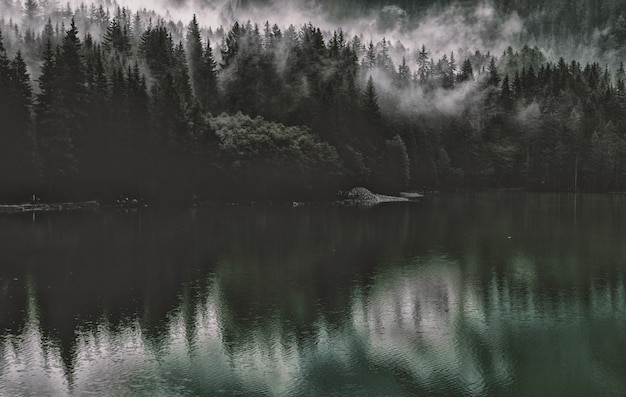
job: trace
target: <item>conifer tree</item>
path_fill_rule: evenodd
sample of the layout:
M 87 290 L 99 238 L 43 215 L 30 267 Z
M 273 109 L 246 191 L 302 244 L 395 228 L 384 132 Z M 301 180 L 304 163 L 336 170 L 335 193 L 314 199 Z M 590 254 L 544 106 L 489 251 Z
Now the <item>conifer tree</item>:
M 11 71 L 13 98 L 13 112 L 14 126 L 16 133 L 25 138 L 28 132 L 31 118 L 32 98 L 32 90 L 30 82 L 30 78 L 25 62 L 19 50 L 15 57 L 11 62 L 10 67 Z
M 375 48 L 373 43 L 374 42 L 370 40 L 370 42 L 367 47 L 366 55 L 364 61 L 364 65 L 367 70 L 370 71 L 375 67 L 376 67 L 376 55 Z
M 462 62 L 460 73 L 457 76 L 457 81 L 459 82 L 463 82 L 473 80 L 474 78 L 473 68 L 470 60 L 468 59 L 467 59 Z
M 234 60 L 239 51 L 240 45 L 239 40 L 242 33 L 242 29 L 237 21 L 236 21 L 231 28 L 223 42 L 221 51 L 222 57 L 222 61 L 221 65 L 223 69 L 227 68 Z
M 23 184 L 26 177 L 30 152 L 28 146 L 28 137 L 30 130 L 31 92 L 30 81 L 25 62 L 20 51 L 11 62 L 7 57 L 0 31 L 0 184 L 3 188 L 3 193 L 8 193 Z
M 195 13 L 188 26 L 186 37 L 186 54 L 190 77 L 191 85 L 195 98 L 201 103 L 203 107 L 207 107 L 206 91 L 207 77 L 205 72 L 203 56 L 203 48 L 200 36 L 199 28 Z
M 399 65 L 398 70 L 397 77 L 396 81 L 399 88 L 406 88 L 410 85 L 411 73 L 409 66 L 407 65 L 405 57 L 402 57 L 402 63 Z
M 7 120 L 10 113 L 9 105 L 10 105 L 11 76 L 9 60 L 7 56 L 3 41 L 2 31 L 0 29 L 0 120 Z
M 495 87 L 499 86 L 501 80 L 496 66 L 494 57 L 491 57 L 487 72 L 488 72 L 487 81 L 487 85 Z
M 376 92 L 373 80 L 370 74 L 363 95 L 363 108 L 366 114 L 370 117 L 375 119 L 380 118 L 380 110 L 378 102 L 378 96 Z
M 206 73 L 205 87 L 204 91 L 206 96 L 204 99 L 205 110 L 213 111 L 213 112 L 217 111 L 219 102 L 219 94 L 217 80 L 217 64 L 214 58 L 210 40 L 208 40 L 203 55 L 203 73 Z
M 510 87 L 509 78 L 507 73 L 502 81 L 500 96 L 500 103 L 502 107 L 506 110 L 510 110 L 513 105 L 513 96 Z
M 39 16 L 39 6 L 35 0 L 25 0 L 24 5 L 24 14 L 26 22 L 29 27 L 36 23 Z
M 429 60 L 430 53 L 426 50 L 425 45 L 422 46 L 418 53 L 417 58 L 417 63 L 418 67 L 417 71 L 419 82 L 420 84 L 424 84 L 428 79 L 430 75 L 431 71 L 431 64 Z
M 181 104 L 184 109 L 189 109 L 193 104 L 193 99 L 192 90 L 189 72 L 183 44 L 180 41 L 174 50 L 174 80 L 179 97 L 182 102 Z
M 513 95 L 515 99 L 515 100 L 519 100 L 522 98 L 523 94 L 523 90 L 522 81 L 521 79 L 518 71 L 516 71 L 515 74 L 513 82 Z

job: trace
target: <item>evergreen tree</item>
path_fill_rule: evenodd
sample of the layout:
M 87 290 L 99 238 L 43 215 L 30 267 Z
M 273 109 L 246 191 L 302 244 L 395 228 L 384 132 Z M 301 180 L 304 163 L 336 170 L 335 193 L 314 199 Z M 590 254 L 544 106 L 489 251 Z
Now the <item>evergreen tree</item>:
M 370 71 L 376 67 L 376 53 L 373 41 L 370 40 L 370 42 L 368 45 L 365 58 L 364 61 L 364 65 L 366 70 Z
M 192 89 L 195 97 L 203 110 L 216 110 L 217 83 L 216 63 L 213 57 L 210 40 L 207 40 L 206 51 L 202 45 L 199 28 L 195 15 L 189 25 L 187 30 L 186 43 L 186 50 Z
M 179 98 L 182 102 L 181 104 L 184 110 L 193 107 L 192 90 L 187 63 L 183 45 L 181 41 L 175 48 L 174 53 L 174 79 Z
M 506 74 L 502 81 L 500 96 L 500 103 L 502 107 L 506 110 L 511 110 L 513 106 L 513 95 L 510 88 L 509 79 L 508 74 Z
M 40 130 L 45 130 L 46 126 L 45 127 L 46 118 L 50 115 L 50 111 L 55 98 L 56 62 L 52 48 L 52 45 L 49 39 L 46 43 L 42 59 L 43 63 L 41 69 L 41 73 L 38 80 L 39 90 L 39 94 L 37 94 L 36 117 Z
M 222 60 L 221 67 L 224 69 L 228 68 L 235 58 L 239 50 L 240 45 L 239 40 L 242 33 L 242 29 L 237 21 L 236 21 L 231 28 L 223 42 L 221 52 L 222 56 Z
M 495 87 L 499 86 L 501 80 L 496 66 L 494 57 L 491 57 L 488 68 L 487 72 L 488 72 L 486 84 L 490 86 Z
M 411 72 L 409 66 L 407 65 L 405 57 L 403 57 L 402 62 L 399 66 L 397 75 L 396 82 L 397 87 L 402 88 L 406 88 L 410 86 Z
M 103 46 L 108 52 L 117 51 L 117 53 L 125 57 L 130 55 L 131 49 L 131 40 L 127 26 L 122 26 L 122 22 L 118 19 L 122 16 L 118 16 L 111 21 L 103 37 Z
M 417 56 L 417 63 L 418 67 L 417 71 L 419 80 L 419 83 L 424 84 L 428 79 L 430 75 L 431 71 L 431 64 L 429 61 L 429 53 L 426 48 L 423 44 Z
M 204 99 L 204 104 L 209 111 L 216 111 L 219 103 L 219 96 L 217 80 L 217 64 L 214 58 L 210 40 L 208 40 L 203 55 L 203 69 L 206 74 L 205 90 L 204 91 L 206 96 Z
M 3 194 L 8 195 L 28 182 L 30 154 L 28 136 L 30 132 L 31 90 L 29 77 L 24 60 L 19 50 L 13 61 L 8 60 L 0 31 L 0 163 L 0 183 L 3 187 Z
M 373 80 L 371 76 L 369 76 L 363 95 L 363 108 L 366 114 L 370 117 L 376 119 L 380 118 L 380 110 L 378 102 L 378 96 L 376 92 Z
M 34 23 L 36 23 L 39 16 L 39 6 L 35 0 L 25 0 L 24 5 L 24 15 L 26 22 L 26 26 L 33 26 Z
M 171 74 L 174 63 L 174 47 L 171 35 L 167 28 L 161 22 L 155 27 L 149 26 L 141 37 L 141 42 L 139 48 L 140 53 L 148 65 L 151 75 L 159 83 L 163 83 L 167 74 Z
M 164 78 L 162 84 L 155 84 L 152 89 L 151 101 L 152 99 L 151 114 L 152 126 L 156 134 L 156 138 L 162 143 L 178 144 L 185 141 L 188 137 L 186 131 L 184 111 L 174 77 L 169 72 Z
M 446 77 L 449 88 L 453 88 L 456 80 L 457 66 L 456 61 L 454 56 L 454 52 L 451 52 L 448 64 L 448 73 Z
M 201 41 L 199 28 L 195 13 L 188 26 L 186 38 L 186 49 L 187 61 L 189 69 L 191 84 L 195 98 L 200 102 L 202 106 L 206 108 L 207 104 L 207 93 L 206 95 L 207 75 L 204 60 L 203 46 Z
M 464 82 L 466 81 L 473 80 L 474 78 L 473 70 L 471 62 L 469 59 L 467 59 L 463 61 L 460 72 L 457 76 L 457 80 L 460 82 Z
M 513 95 L 515 99 L 519 101 L 523 96 L 523 87 L 519 72 L 517 71 L 516 70 L 513 82 Z
M 10 113 L 10 106 L 11 98 L 10 94 L 11 88 L 11 77 L 10 64 L 3 41 L 2 31 L 0 29 L 0 120 L 8 120 Z
M 379 45 L 380 49 L 376 57 L 376 66 L 380 69 L 387 73 L 388 75 L 392 75 L 394 72 L 394 66 L 389 54 L 389 46 L 384 36 Z
M 77 181 L 73 178 L 79 173 L 79 153 L 81 146 L 86 145 L 87 138 L 86 121 L 87 109 L 89 104 L 84 80 L 83 67 L 81 57 L 81 45 L 73 18 L 70 27 L 63 39 L 61 47 L 57 47 L 57 54 L 52 58 L 49 43 L 45 50 L 41 76 L 39 80 L 41 92 L 38 96 L 37 115 L 37 137 L 40 151 L 48 178 L 49 187 L 62 188 Z
M 25 139 L 29 130 L 31 116 L 32 100 L 32 90 L 30 82 L 30 78 L 25 62 L 19 50 L 10 66 L 11 70 L 13 98 L 13 108 L 14 130 L 18 133 Z

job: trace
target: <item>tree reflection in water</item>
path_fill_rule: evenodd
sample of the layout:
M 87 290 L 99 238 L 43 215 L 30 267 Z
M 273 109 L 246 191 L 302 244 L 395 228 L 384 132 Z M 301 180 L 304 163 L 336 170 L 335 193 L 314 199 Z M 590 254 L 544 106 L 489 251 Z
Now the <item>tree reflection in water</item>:
M 626 236 L 618 223 L 625 211 L 591 202 L 578 209 L 558 197 L 529 196 L 525 199 L 487 196 L 485 200 L 455 196 L 413 206 L 388 206 L 365 210 L 314 207 L 302 209 L 238 208 L 223 212 L 212 210 L 49 215 L 34 225 L 10 219 L 14 234 L 2 249 L 8 264 L 0 273 L 1 332 L 0 349 L 0 395 L 204 395 L 217 393 L 255 395 L 451 395 L 625 394 L 626 297 L 623 273 L 626 264 L 623 246 L 615 243 Z M 569 215 L 577 210 L 576 227 Z M 610 208 L 611 223 L 604 208 Z

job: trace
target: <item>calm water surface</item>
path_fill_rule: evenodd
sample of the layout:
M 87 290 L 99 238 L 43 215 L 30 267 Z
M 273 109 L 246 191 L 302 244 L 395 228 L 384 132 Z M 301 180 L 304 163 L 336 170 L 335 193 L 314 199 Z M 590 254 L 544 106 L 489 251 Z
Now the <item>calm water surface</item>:
M 626 197 L 602 195 L 489 194 L 431 196 L 418 204 L 397 203 L 362 209 L 319 205 L 291 208 L 238 206 L 221 208 L 151 209 L 141 212 L 99 211 L 0 216 L 0 396 L 351 396 L 549 396 L 626 396 Z

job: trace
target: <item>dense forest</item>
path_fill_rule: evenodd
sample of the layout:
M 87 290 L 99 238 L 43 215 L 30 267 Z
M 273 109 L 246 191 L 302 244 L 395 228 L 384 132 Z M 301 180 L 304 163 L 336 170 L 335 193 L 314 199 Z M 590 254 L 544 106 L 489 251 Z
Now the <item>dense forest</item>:
M 576 9 L 590 25 L 576 34 L 568 16 L 560 31 L 522 42 L 549 25 L 531 14 L 532 2 L 527 0 L 519 10 L 530 26 L 505 51 L 492 54 L 488 48 L 465 48 L 448 52 L 422 44 L 370 38 L 362 33 L 323 29 L 311 23 L 282 26 L 271 22 L 235 21 L 228 26 L 206 27 L 194 16 L 185 23 L 165 19 L 152 11 L 97 4 L 61 7 L 47 1 L 26 0 L 24 4 L 4 0 L 0 22 L 0 200 L 21 202 L 35 194 L 47 200 L 96 198 L 105 201 L 123 194 L 155 200 L 232 199 L 309 199 L 331 197 L 340 189 L 363 185 L 386 193 L 403 190 L 513 188 L 560 191 L 626 191 L 626 72 L 620 60 L 626 38 L 626 24 L 617 2 L 603 2 L 603 11 L 617 16 L 601 23 L 590 8 L 553 5 L 555 22 L 559 9 Z M 537 46 L 562 34 L 575 41 L 587 31 L 586 42 L 593 39 L 611 58 L 576 60 L 558 56 L 559 46 Z M 513 7 L 509 1 L 499 7 Z

